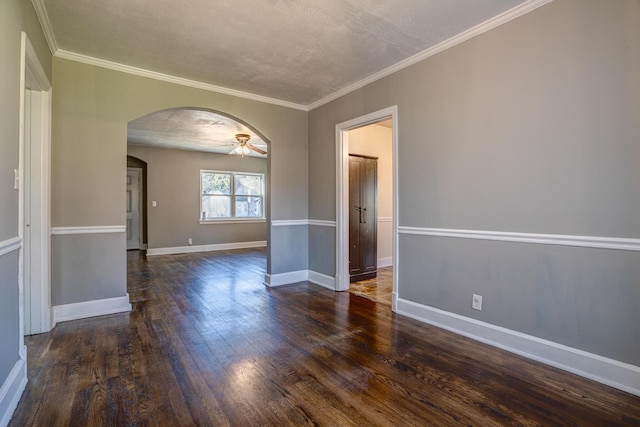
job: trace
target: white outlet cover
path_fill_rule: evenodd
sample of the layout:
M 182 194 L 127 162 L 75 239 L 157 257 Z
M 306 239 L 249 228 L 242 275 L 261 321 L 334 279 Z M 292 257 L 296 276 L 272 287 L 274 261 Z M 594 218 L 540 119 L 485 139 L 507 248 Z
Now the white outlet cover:
M 473 294 L 472 303 L 472 309 L 478 310 L 482 310 L 482 297 L 481 295 Z

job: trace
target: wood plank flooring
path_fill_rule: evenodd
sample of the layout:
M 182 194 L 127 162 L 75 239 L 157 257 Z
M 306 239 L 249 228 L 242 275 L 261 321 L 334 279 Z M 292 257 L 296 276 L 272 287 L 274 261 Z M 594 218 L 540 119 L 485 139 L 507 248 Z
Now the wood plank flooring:
M 378 269 L 376 278 L 350 283 L 349 292 L 382 304 L 391 305 L 393 289 L 393 267 L 384 267 Z
M 266 254 L 261 250 L 234 251 L 144 258 L 134 251 L 128 254 L 129 288 L 133 312 L 57 324 L 52 332 L 27 338 L 29 383 L 9 426 L 394 426 L 538 426 L 565 425 L 588 426 L 640 425 L 640 398 L 392 313 L 389 307 L 349 293 L 336 293 L 306 282 L 272 289 L 262 286 Z

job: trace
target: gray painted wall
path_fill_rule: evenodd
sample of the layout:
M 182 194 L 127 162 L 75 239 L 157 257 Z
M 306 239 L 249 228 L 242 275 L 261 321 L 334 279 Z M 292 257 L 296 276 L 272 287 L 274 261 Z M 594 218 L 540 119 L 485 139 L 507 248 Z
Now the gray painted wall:
M 18 192 L 13 189 L 13 170 L 19 167 L 19 141 L 20 81 L 20 60 L 21 30 L 26 32 L 47 75 L 51 80 L 51 56 L 33 8 L 31 2 L 22 0 L 2 0 L 0 4 L 0 77 L 0 147 L 0 243 L 19 236 L 18 223 Z M 0 388 L 4 385 L 9 373 L 19 359 L 19 337 L 22 332 L 19 328 L 18 285 L 18 251 L 0 256 L 0 349 Z M 0 405 L 0 419 L 7 408 Z
M 125 225 L 125 177 L 127 146 L 127 125 L 129 121 L 158 110 L 179 107 L 196 107 L 219 111 L 237 118 L 250 125 L 270 141 L 268 166 L 268 192 L 271 198 L 270 218 L 283 220 L 308 218 L 307 141 L 307 116 L 305 112 L 159 81 L 62 59 L 54 58 L 54 77 L 52 155 L 52 223 L 53 227 Z M 294 251 L 299 242 L 286 241 L 287 236 L 280 236 L 278 251 L 269 254 L 267 270 L 271 272 L 271 264 L 288 265 L 279 258 L 290 260 L 292 265 L 308 265 L 307 252 Z M 110 276 L 106 261 L 125 255 L 125 240 L 116 245 L 105 242 L 105 261 L 96 258 L 94 268 L 108 276 L 100 279 L 109 283 L 119 282 L 119 293 L 123 295 L 127 287 L 118 270 Z M 60 271 L 69 267 L 78 284 L 84 283 L 88 288 L 82 297 L 89 300 L 102 297 L 103 293 L 86 271 L 74 265 L 63 265 L 54 257 L 51 268 Z M 54 301 L 69 301 L 69 296 L 55 294 L 65 286 L 61 283 L 52 291 Z M 98 241 L 111 238 L 106 235 L 94 235 L 91 245 L 99 245 Z M 163 241 L 157 244 L 171 244 Z
M 330 276 L 335 276 L 335 265 L 336 257 L 334 248 L 336 244 L 336 227 L 309 225 L 309 270 Z
M 404 226 L 640 238 L 640 119 L 640 2 L 633 0 L 606 2 L 595 0 L 557 0 L 522 17 L 309 112 L 309 209 L 311 218 L 335 220 L 335 124 L 393 105 L 398 105 L 399 129 L 399 225 Z M 640 254 L 631 252 L 515 244 L 507 246 L 486 241 L 464 242 L 400 235 L 399 297 L 495 324 L 640 366 L 638 291 Z M 310 259 L 336 251 L 326 240 L 310 239 Z M 471 293 L 483 293 L 485 307 L 482 312 L 470 313 Z
M 400 298 L 428 305 L 500 326 L 640 366 L 640 320 L 638 314 L 640 303 L 640 260 L 637 252 L 448 238 L 400 235 Z M 483 308 L 482 312 L 471 309 L 471 296 L 474 292 L 483 296 Z
M 246 157 L 170 149 L 128 145 L 128 154 L 147 162 L 147 182 L 148 240 L 149 248 L 160 248 L 186 246 L 188 237 L 193 239 L 193 245 L 217 244 L 266 240 L 266 222 L 259 223 L 217 224 L 199 224 L 200 200 L 200 170 L 212 170 L 259 173 L 267 174 L 267 160 L 253 157 Z M 150 206 L 152 201 L 157 201 L 157 207 Z
M 271 274 L 276 274 L 304 270 L 308 270 L 308 227 L 304 225 L 296 225 L 292 226 L 277 226 L 271 228 L 270 241 L 272 261 L 272 267 Z
M 53 235 L 51 243 L 52 265 L 51 272 L 52 302 L 53 306 L 103 299 L 119 297 L 126 295 L 126 252 L 120 249 L 126 244 L 126 233 L 108 233 L 106 234 Z
M 19 358 L 19 351 L 18 347 L 20 331 L 19 326 L 19 317 L 18 312 L 19 308 L 17 287 L 18 279 L 18 251 L 15 251 L 0 257 L 0 318 L 2 326 L 0 329 L 0 341 L 2 344 L 0 347 L 0 387 L 5 380 Z

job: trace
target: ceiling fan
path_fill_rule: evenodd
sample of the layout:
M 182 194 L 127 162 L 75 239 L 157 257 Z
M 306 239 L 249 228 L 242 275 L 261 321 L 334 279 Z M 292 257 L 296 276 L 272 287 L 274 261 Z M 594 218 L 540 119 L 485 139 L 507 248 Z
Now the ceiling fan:
M 243 157 L 253 151 L 263 155 L 267 154 L 267 152 L 253 145 L 248 143 L 248 142 L 251 137 L 249 134 L 240 133 L 235 135 L 237 141 L 237 145 L 233 148 L 229 154 L 238 154 Z

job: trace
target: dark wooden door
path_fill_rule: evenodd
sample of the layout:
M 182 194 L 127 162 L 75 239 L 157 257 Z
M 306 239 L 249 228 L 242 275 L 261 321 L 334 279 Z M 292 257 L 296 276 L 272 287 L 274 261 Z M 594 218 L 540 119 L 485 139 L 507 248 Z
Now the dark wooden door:
M 349 204 L 350 208 L 349 219 L 349 270 L 351 282 L 368 279 L 376 277 L 377 269 L 377 158 L 354 155 L 349 155 Z

